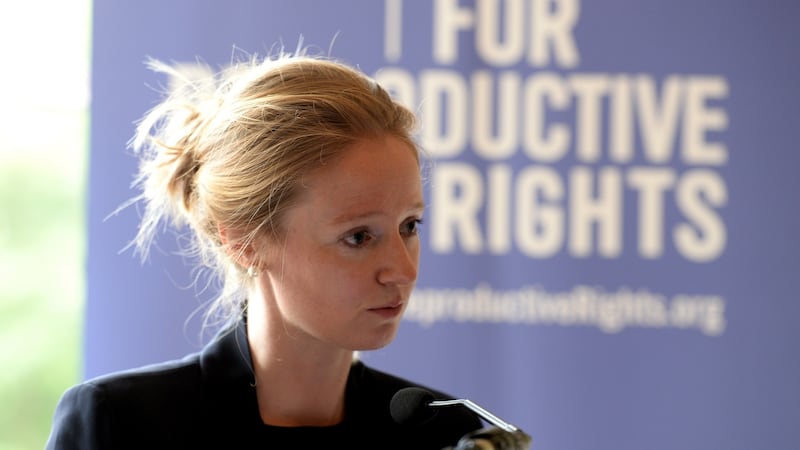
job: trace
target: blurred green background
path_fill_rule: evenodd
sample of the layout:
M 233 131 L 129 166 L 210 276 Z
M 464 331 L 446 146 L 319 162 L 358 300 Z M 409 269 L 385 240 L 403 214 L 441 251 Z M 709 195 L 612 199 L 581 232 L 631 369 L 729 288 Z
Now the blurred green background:
M 90 88 L 91 25 L 91 0 L 30 0 L 23 2 L 7 2 L 0 6 L 0 55 L 3 61 L 0 73 L 0 251 L 0 430 L 0 450 L 42 449 L 48 436 L 55 405 L 63 391 L 80 380 L 82 323 L 85 283 L 85 197 L 87 174 Z

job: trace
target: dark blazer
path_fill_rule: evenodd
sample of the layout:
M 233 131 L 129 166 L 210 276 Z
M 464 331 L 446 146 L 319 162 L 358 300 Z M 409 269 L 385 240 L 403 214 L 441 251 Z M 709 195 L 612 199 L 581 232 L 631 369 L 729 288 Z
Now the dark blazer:
M 421 385 L 369 368 L 359 361 L 353 364 L 347 383 L 345 419 L 341 424 L 329 427 L 277 427 L 264 424 L 260 418 L 255 392 L 251 363 L 244 322 L 222 332 L 201 352 L 182 359 L 89 380 L 70 389 L 63 395 L 56 409 L 51 433 L 46 446 L 47 450 L 188 449 L 234 449 L 329 448 L 438 450 L 454 445 L 464 435 L 481 427 L 481 419 L 461 406 L 441 409 L 430 421 L 418 426 L 398 425 L 391 418 L 389 407 L 392 396 L 401 388 Z M 444 393 L 425 387 L 437 398 L 452 398 Z

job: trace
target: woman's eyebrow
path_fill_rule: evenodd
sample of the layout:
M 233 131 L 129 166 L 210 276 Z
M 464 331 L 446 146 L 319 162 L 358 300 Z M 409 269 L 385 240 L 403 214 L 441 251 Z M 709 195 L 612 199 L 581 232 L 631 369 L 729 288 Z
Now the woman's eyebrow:
M 381 210 L 368 210 L 355 213 L 345 213 L 335 216 L 331 221 L 332 224 L 338 224 L 347 223 L 370 218 L 387 215 L 385 211 Z M 424 211 L 426 205 L 423 200 L 415 203 L 407 209 L 406 213 L 412 213 Z

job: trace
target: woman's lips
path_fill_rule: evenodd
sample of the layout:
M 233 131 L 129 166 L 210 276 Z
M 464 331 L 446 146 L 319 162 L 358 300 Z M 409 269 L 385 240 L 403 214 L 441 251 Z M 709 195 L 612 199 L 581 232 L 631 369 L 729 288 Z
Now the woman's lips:
M 385 318 L 393 318 L 401 314 L 403 310 L 403 304 L 401 303 L 383 307 L 373 308 L 369 309 L 369 311 L 377 314 Z

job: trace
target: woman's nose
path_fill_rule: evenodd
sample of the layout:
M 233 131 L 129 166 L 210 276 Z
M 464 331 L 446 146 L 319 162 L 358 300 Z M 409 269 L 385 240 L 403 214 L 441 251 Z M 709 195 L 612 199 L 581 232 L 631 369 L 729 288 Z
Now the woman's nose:
M 399 235 L 391 237 L 393 238 L 386 243 L 386 249 L 383 253 L 381 268 L 378 273 L 378 281 L 382 284 L 396 284 L 401 285 L 412 284 L 416 281 L 418 272 L 419 250 L 419 241 L 415 239 L 409 239 Z

